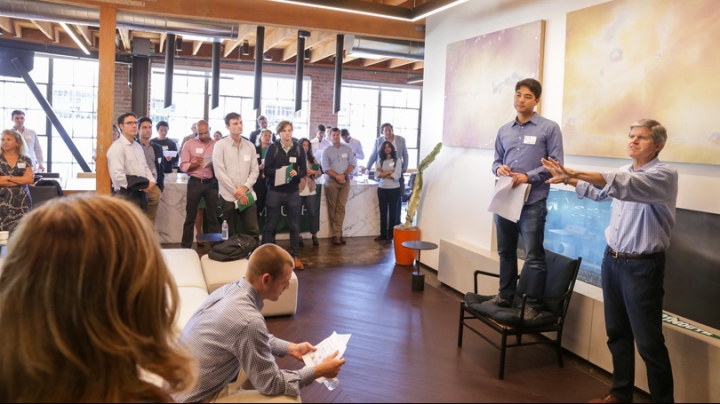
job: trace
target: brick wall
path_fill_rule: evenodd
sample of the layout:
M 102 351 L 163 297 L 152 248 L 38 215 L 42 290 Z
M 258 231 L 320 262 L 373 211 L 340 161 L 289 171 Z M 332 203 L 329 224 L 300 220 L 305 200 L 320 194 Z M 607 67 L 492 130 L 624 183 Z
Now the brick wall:
M 131 90 L 128 85 L 129 78 L 130 64 L 116 63 L 115 68 L 114 102 L 113 113 L 113 122 L 116 123 L 118 117 L 122 114 L 131 110 Z
M 309 121 L 310 135 L 314 137 L 315 129 L 319 123 L 333 126 L 337 125 L 337 114 L 333 114 L 333 97 L 334 69 L 330 67 L 306 65 L 304 69 L 304 75 L 311 77 L 311 87 Z M 343 80 L 350 80 L 389 84 L 406 84 L 407 74 L 390 72 L 347 69 L 343 71 Z M 295 65 L 264 64 L 263 72 L 293 76 L 295 73 Z M 204 67 L 209 68 L 211 63 L 207 60 L 198 59 L 190 61 L 186 60 L 176 61 L 176 68 L 182 69 L 182 66 Z M 221 68 L 231 70 L 247 71 L 252 72 L 255 67 L 251 64 L 222 63 Z M 150 61 L 157 63 L 164 63 L 164 59 L 155 58 Z M 116 92 L 119 85 L 116 81 Z

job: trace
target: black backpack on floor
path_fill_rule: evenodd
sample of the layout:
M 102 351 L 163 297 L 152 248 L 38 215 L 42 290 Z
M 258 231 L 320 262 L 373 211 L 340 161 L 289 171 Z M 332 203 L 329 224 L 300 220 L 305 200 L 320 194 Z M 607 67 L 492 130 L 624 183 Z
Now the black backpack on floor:
M 238 260 L 248 257 L 257 246 L 257 240 L 251 236 L 244 234 L 237 234 L 219 244 L 215 245 L 209 253 L 209 258 L 216 261 L 224 262 Z

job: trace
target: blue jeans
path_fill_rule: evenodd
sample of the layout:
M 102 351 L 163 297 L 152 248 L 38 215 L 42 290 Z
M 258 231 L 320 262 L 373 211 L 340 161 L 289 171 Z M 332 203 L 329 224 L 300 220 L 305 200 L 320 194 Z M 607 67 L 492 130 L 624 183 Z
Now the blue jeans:
M 515 223 L 495 214 L 495 221 L 497 234 L 498 250 L 500 258 L 500 279 L 499 296 L 511 302 L 516 293 L 518 269 L 517 262 L 517 251 L 519 235 L 522 234 L 526 258 L 522 276 L 530 277 L 526 293 L 537 296 L 543 296 L 544 292 L 547 271 L 543 244 L 544 240 L 544 230 L 547 213 L 546 199 L 524 206 L 519 221 Z M 527 302 L 530 307 L 542 308 L 542 302 L 529 298 Z
M 612 354 L 613 366 L 613 382 L 610 392 L 622 400 L 628 402 L 632 399 L 635 371 L 635 342 L 641 356 L 646 364 L 649 389 L 654 402 L 673 402 L 673 379 L 671 365 L 662 330 L 662 302 L 664 294 L 663 281 L 664 277 L 665 257 L 664 253 L 660 253 L 653 259 L 632 259 L 614 258 L 606 252 L 602 265 L 602 283 L 606 329 L 608 340 L 608 346 Z
M 267 214 L 262 239 L 263 244 L 269 243 L 273 238 L 274 230 L 281 215 L 286 215 L 289 229 L 291 246 L 291 255 L 298 258 L 299 252 L 299 225 L 301 209 L 301 199 L 298 191 L 291 193 L 283 193 L 272 190 L 268 190 L 266 202 Z

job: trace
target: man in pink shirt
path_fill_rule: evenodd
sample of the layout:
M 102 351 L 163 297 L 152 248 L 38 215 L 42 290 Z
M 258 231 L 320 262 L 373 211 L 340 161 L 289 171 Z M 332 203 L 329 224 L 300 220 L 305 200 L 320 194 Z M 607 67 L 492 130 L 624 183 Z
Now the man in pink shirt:
M 181 244 L 183 248 L 192 248 L 194 233 L 193 229 L 200 201 L 204 197 L 208 210 L 208 228 L 210 233 L 220 233 L 220 228 L 215 210 L 217 204 L 219 191 L 218 184 L 212 168 L 205 168 L 206 162 L 212 155 L 216 141 L 211 138 L 207 121 L 201 120 L 198 124 L 198 136 L 187 141 L 184 145 L 181 152 L 180 169 L 190 176 L 187 186 L 186 213 Z

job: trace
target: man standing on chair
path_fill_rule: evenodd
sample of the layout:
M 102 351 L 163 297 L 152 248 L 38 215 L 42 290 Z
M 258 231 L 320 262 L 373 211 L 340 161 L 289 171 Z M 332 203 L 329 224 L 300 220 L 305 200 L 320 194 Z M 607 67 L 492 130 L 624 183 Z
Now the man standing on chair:
M 660 162 L 658 156 L 667 141 L 667 131 L 659 122 L 649 119 L 641 119 L 630 126 L 627 152 L 634 162 L 613 172 L 585 172 L 568 168 L 553 159 L 544 159 L 542 163 L 554 176 L 546 182 L 575 186 L 578 198 L 586 197 L 598 201 L 612 201 L 612 212 L 609 227 L 604 231 L 607 245 L 602 264 L 602 285 L 606 330 L 613 363 L 613 383 L 608 395 L 589 402 L 608 403 L 632 402 L 635 371 L 635 344 L 646 365 L 649 390 L 654 402 L 669 403 L 674 401 L 672 368 L 662 332 L 662 304 L 664 293 L 665 250 L 669 247 L 671 230 L 675 223 L 678 188 L 678 174 L 674 166 Z
M 211 139 L 207 121 L 201 120 L 198 124 L 198 137 L 188 140 L 182 150 L 180 162 L 180 169 L 189 175 L 186 198 L 186 212 L 181 243 L 183 248 L 191 248 L 193 241 L 193 228 L 197 218 L 198 207 L 202 198 L 206 201 L 208 216 L 208 233 L 220 233 L 220 228 L 215 208 L 218 204 L 218 182 L 211 167 L 205 167 L 205 158 L 213 155 L 216 140 Z
M 341 131 L 337 128 L 332 128 L 331 137 L 332 146 L 327 148 L 323 153 L 322 160 L 322 165 L 323 171 L 326 175 L 325 186 L 328 208 L 328 214 L 331 227 L 332 236 L 332 243 L 336 245 L 347 244 L 342 234 L 345 215 L 345 207 L 348 199 L 350 188 L 349 174 L 351 174 L 357 165 L 356 159 L 352 148 L 347 144 L 341 141 Z
M 496 214 L 494 218 L 497 235 L 498 252 L 500 257 L 500 278 L 499 293 L 492 299 L 483 303 L 496 305 L 502 307 L 510 307 L 516 292 L 518 270 L 517 261 L 517 253 L 519 234 L 523 238 L 525 254 L 525 266 L 522 275 L 529 277 L 527 294 L 543 297 L 547 271 L 543 244 L 545 223 L 547 213 L 546 202 L 550 186 L 544 182 L 552 176 L 540 163 L 540 159 L 550 157 L 560 162 L 564 160 L 562 137 L 558 124 L 540 116 L 534 110 L 540 101 L 542 90 L 541 84 L 536 80 L 529 78 L 518 82 L 515 87 L 514 106 L 517 112 L 516 119 L 500 128 L 497 135 L 495 145 L 495 159 L 491 170 L 498 176 L 511 176 L 513 187 L 527 183 L 531 185 L 531 189 L 517 224 Z M 525 308 L 524 319 L 531 320 L 540 315 L 543 302 L 530 298 Z
M 224 120 L 230 135 L 216 143 L 212 156 L 212 164 L 219 184 L 223 215 L 229 226 L 229 234 L 233 235 L 236 231 L 236 225 L 238 216 L 242 222 L 244 233 L 258 239 L 260 234 L 256 203 L 250 203 L 247 193 L 252 190 L 259 175 L 258 165 L 255 146 L 241 136 L 243 129 L 243 122 L 240 114 L 232 112 L 225 116 Z M 237 208 L 236 203 L 248 207 L 241 211 Z M 208 210 L 212 207 L 208 204 Z

